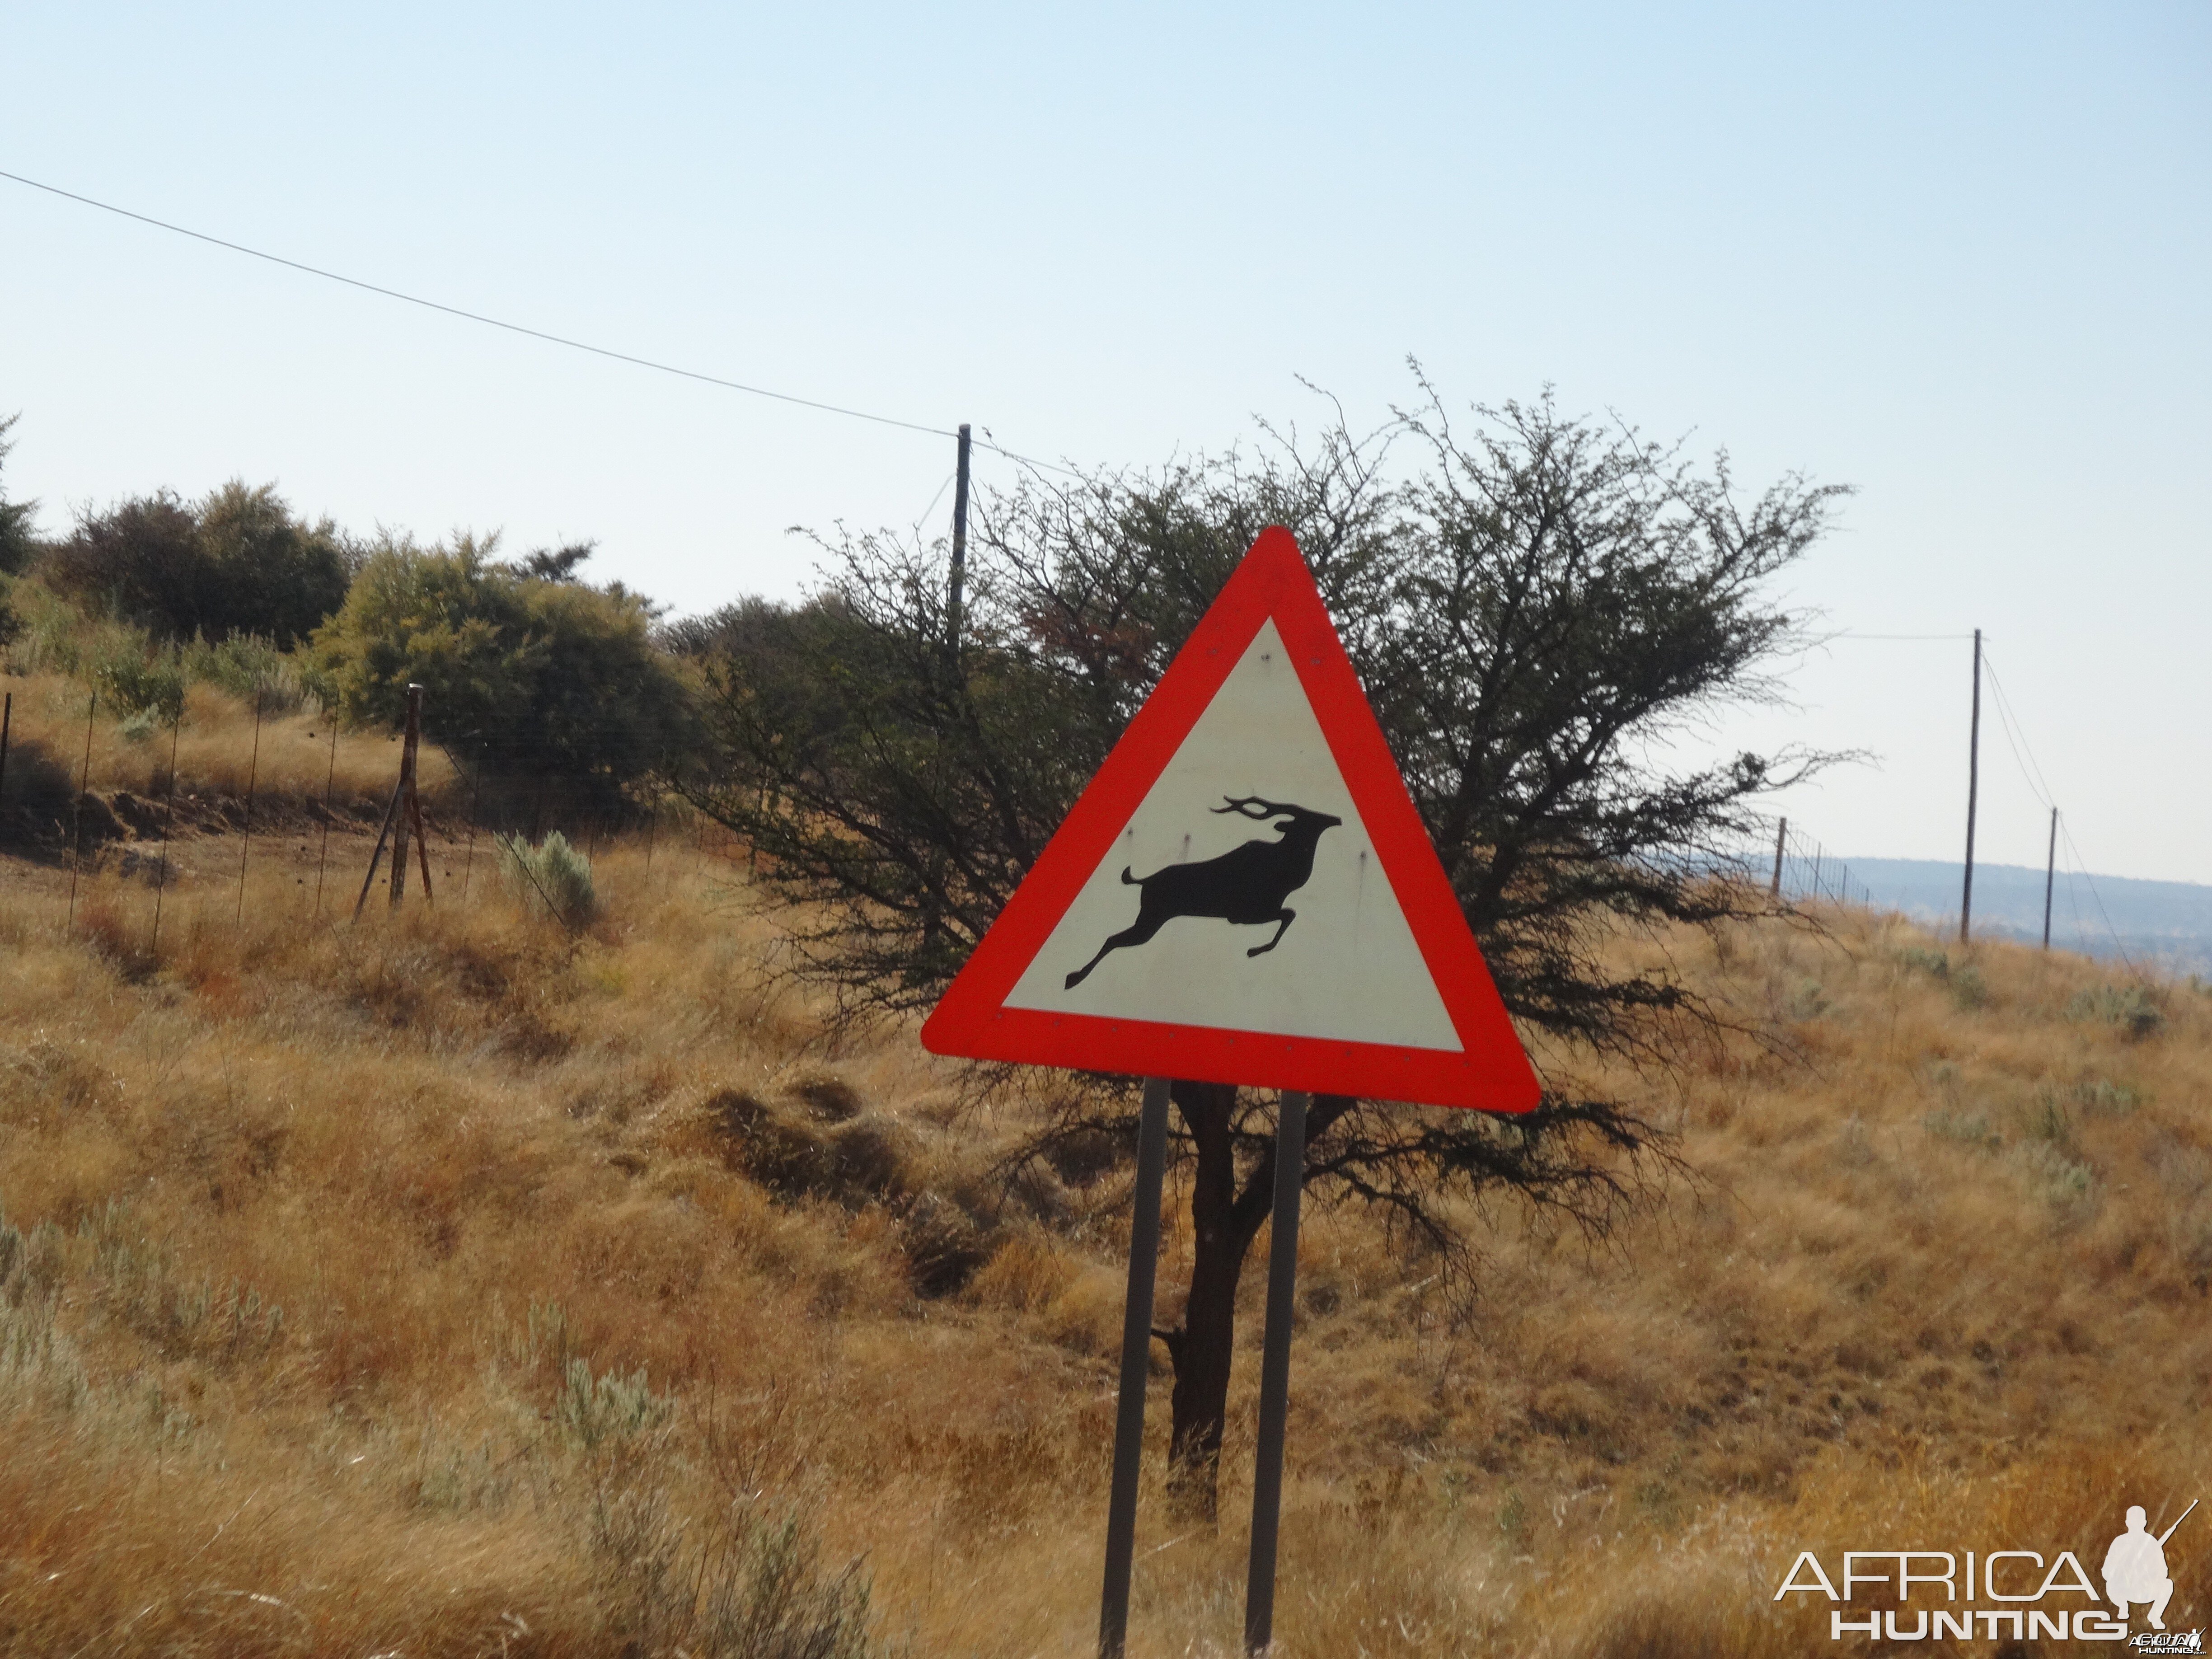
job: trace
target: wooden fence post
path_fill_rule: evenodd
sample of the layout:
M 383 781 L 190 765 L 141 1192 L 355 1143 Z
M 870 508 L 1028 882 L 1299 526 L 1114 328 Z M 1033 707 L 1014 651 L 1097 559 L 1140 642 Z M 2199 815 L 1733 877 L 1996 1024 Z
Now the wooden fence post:
M 422 686 L 410 683 L 407 687 L 406 712 L 399 783 L 395 799 L 397 837 L 389 891 L 389 907 L 397 911 L 404 900 L 409 837 L 411 830 L 421 856 L 426 897 L 429 896 L 429 874 L 416 791 Z

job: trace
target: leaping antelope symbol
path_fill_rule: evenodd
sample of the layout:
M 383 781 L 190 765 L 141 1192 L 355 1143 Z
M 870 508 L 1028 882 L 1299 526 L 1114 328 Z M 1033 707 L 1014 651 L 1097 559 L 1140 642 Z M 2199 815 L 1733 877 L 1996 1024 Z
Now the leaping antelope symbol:
M 1310 878 L 1317 842 L 1323 832 L 1341 823 L 1340 818 L 1293 805 L 1266 801 L 1257 797 L 1224 798 L 1225 806 L 1210 810 L 1216 815 L 1232 812 L 1261 823 L 1279 818 L 1274 841 L 1255 839 L 1214 858 L 1195 863 L 1167 866 L 1139 879 L 1125 866 L 1121 882 L 1141 888 L 1139 915 L 1132 925 L 1106 939 L 1089 963 L 1066 977 L 1066 989 L 1078 986 L 1109 951 L 1148 943 L 1169 921 L 1180 916 L 1222 920 L 1233 925 L 1277 924 L 1273 936 L 1245 952 L 1249 958 L 1274 950 L 1297 915 L 1284 902 Z

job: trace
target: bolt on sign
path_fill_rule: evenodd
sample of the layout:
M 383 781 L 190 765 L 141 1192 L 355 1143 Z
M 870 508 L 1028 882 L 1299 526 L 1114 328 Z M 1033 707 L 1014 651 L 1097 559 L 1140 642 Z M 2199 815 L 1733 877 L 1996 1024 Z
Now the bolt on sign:
M 922 1043 L 938 1054 L 1146 1076 L 1100 1652 L 1123 1650 L 1170 1079 L 1281 1090 L 1246 1640 L 1254 1653 L 1269 1643 L 1306 1105 L 1314 1091 L 1507 1113 L 1532 1109 L 1540 1089 L 1307 566 L 1288 531 L 1273 527 L 1255 542 L 921 1030 Z

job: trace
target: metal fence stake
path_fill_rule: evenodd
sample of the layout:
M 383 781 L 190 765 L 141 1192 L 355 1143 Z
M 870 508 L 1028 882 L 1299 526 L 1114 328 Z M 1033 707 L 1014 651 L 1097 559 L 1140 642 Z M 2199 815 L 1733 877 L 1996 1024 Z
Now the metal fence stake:
M 88 699 L 87 733 L 79 788 L 76 793 L 73 814 L 71 873 L 65 927 L 73 930 L 75 902 L 82 860 L 82 825 L 83 802 L 88 786 L 88 773 L 97 703 L 96 690 Z
M 261 726 L 263 694 L 258 685 L 255 696 L 253 735 L 248 788 L 245 798 L 241 858 L 235 919 L 241 926 L 251 836 L 251 817 L 258 777 L 258 740 Z
M 173 724 L 173 742 L 171 763 L 165 798 L 165 809 L 157 874 L 155 912 L 149 946 L 149 960 L 154 969 L 158 969 L 158 945 L 167 870 L 167 849 L 173 829 L 173 806 L 182 714 L 181 707 Z

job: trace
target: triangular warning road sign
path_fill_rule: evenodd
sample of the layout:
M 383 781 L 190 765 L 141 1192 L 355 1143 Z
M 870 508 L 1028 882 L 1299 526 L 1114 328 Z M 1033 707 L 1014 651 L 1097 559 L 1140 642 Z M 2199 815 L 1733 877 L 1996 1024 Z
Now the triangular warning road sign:
M 940 1054 L 1516 1112 L 1535 1106 L 1540 1087 L 1304 562 L 1287 530 L 1262 532 L 922 1029 L 922 1043 Z

